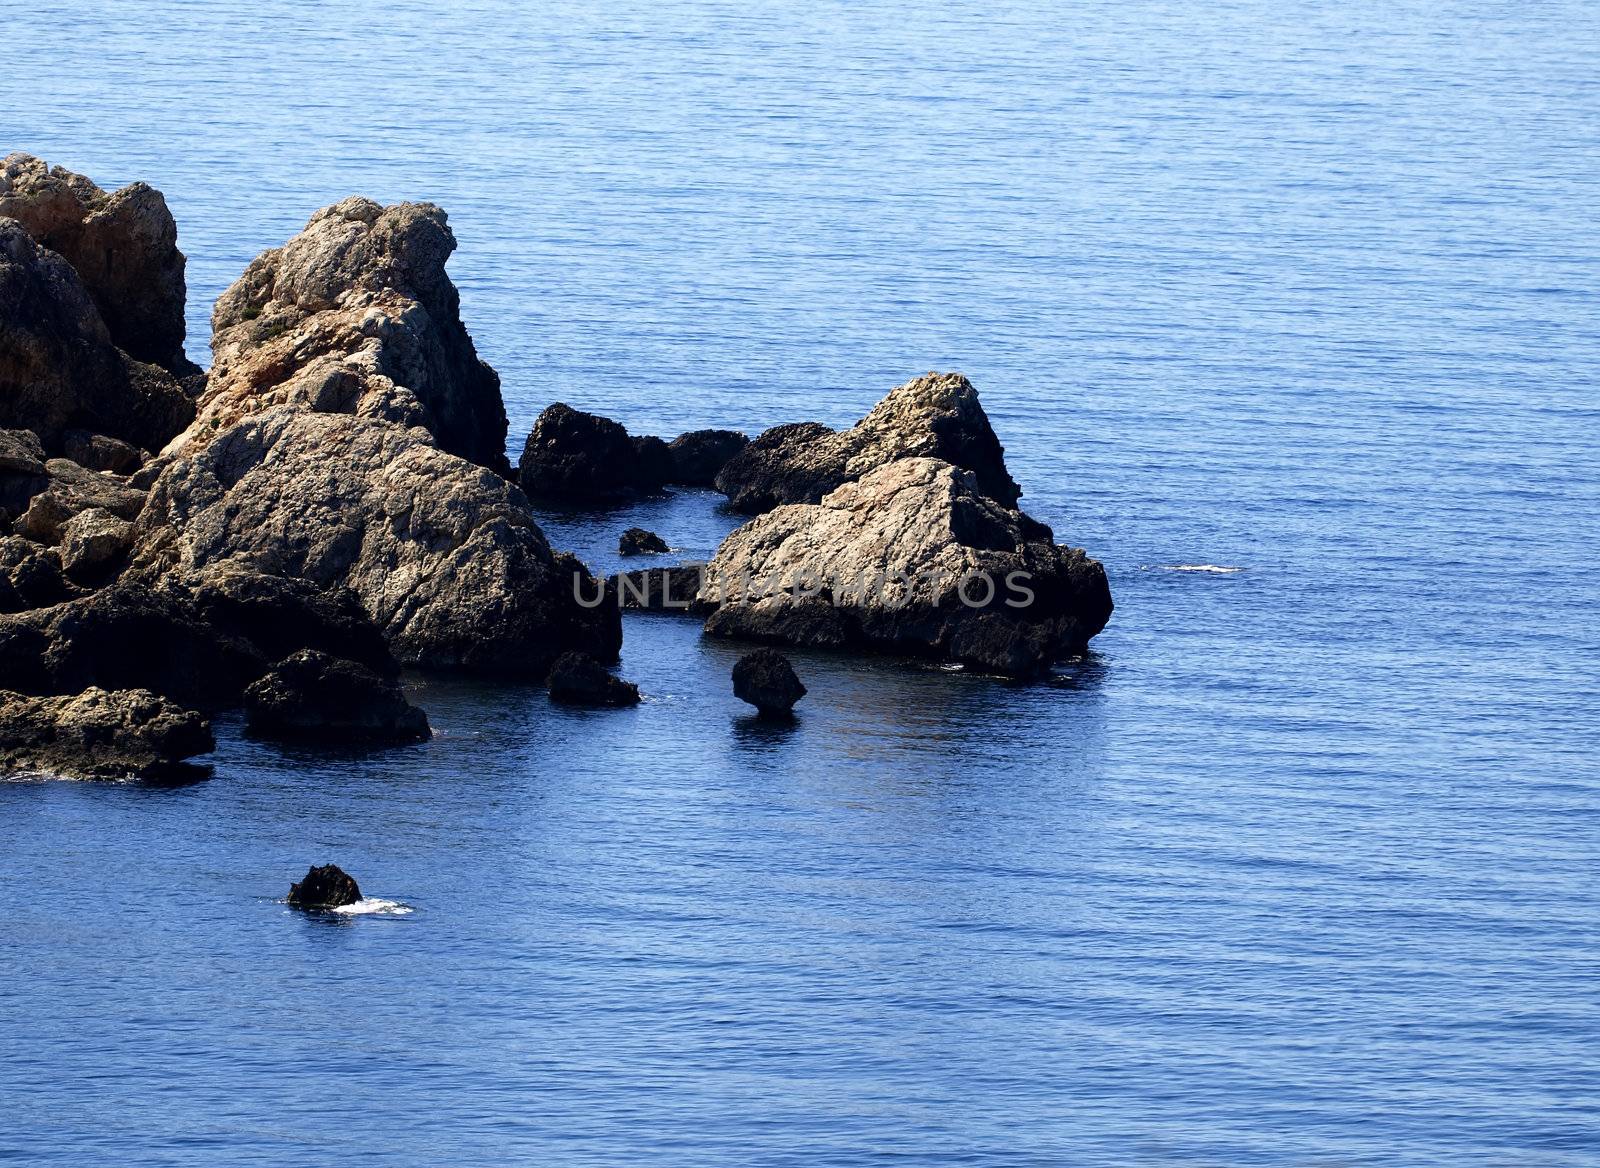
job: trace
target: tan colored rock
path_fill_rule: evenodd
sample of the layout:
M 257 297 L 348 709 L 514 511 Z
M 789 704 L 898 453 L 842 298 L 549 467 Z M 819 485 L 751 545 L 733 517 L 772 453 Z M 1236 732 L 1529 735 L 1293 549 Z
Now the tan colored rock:
M 60 554 L 62 569 L 74 582 L 86 585 L 102 583 L 124 561 L 133 543 L 135 529 L 132 523 L 101 507 L 94 507 L 78 513 L 61 526 Z
M 70 778 L 115 779 L 160 777 L 174 770 L 180 761 L 216 749 L 208 723 L 198 714 L 146 690 L 107 690 L 92 686 L 75 696 L 38 697 L 0 690 L 0 773 L 48 773 Z
M 48 487 L 33 496 L 26 510 L 14 522 L 14 531 L 40 543 L 55 545 L 61 541 L 64 528 L 73 517 L 92 509 L 103 510 L 122 520 L 133 520 L 144 506 L 145 494 L 115 476 L 87 470 L 66 459 L 51 459 L 45 464 L 48 477 Z

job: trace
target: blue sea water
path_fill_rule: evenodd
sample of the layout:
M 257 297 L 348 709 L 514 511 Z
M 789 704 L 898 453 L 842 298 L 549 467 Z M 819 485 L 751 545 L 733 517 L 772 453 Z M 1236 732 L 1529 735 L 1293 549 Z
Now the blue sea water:
M 116 185 L 142 178 L 166 192 L 190 260 L 190 355 L 204 358 L 209 305 L 252 257 L 346 194 L 440 202 L 461 244 L 451 265 L 479 351 L 502 373 L 515 442 L 553 399 L 616 416 L 637 433 L 857 418 L 894 384 L 930 369 L 962 369 L 978 384 L 1031 511 L 1106 563 L 1119 608 L 1089 660 L 1033 687 L 879 660 L 796 654 L 809 693 L 792 728 L 752 722 L 727 683 L 738 649 L 673 618 L 629 617 L 622 669 L 650 699 L 621 713 L 554 709 L 539 690 L 413 678 L 438 738 L 377 755 L 289 750 L 250 741 L 224 720 L 213 779 L 177 789 L 35 781 L 0 784 L 0 1162 L 74 1165 L 1600 1165 L 1600 634 L 1596 634 L 1600 410 L 1600 10 L 1590 3 L 1010 0 L 979 6 L 896 3 L 357 3 L 1 1 L 0 141 Z M 618 531 L 637 522 L 704 556 L 736 522 L 688 492 L 619 512 L 550 514 L 551 540 L 611 569 Z M 408 911 L 315 920 L 280 903 L 290 879 L 329 859 Z

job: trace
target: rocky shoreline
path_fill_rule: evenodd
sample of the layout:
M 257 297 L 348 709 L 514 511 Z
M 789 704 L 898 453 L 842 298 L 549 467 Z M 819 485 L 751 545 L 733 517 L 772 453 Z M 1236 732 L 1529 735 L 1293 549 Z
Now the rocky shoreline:
M 898 387 L 852 429 L 786 423 L 752 440 L 732 430 L 693 431 L 668 442 L 556 402 L 541 414 L 512 467 L 499 375 L 478 357 L 445 266 L 456 242 L 440 207 L 351 198 L 317 212 L 293 239 L 260 255 L 216 302 L 209 374 L 184 353 L 184 260 L 164 197 L 143 183 L 109 194 L 81 176 L 17 153 L 0 161 L 0 769 L 84 777 L 154 777 L 214 748 L 206 716 L 244 707 L 254 734 L 384 744 L 425 739 L 429 726 L 395 684 L 401 667 L 451 670 L 544 683 L 559 662 L 555 687 L 569 700 L 626 706 L 631 688 L 605 671 L 620 656 L 623 609 L 660 608 L 704 619 L 706 634 L 781 644 L 920 655 L 1023 678 L 1084 649 L 1112 613 L 1102 566 L 1017 509 L 1020 493 L 973 386 L 959 374 L 929 374 Z M 608 504 L 677 487 L 714 488 L 750 520 L 727 539 L 708 566 L 664 565 L 600 581 L 574 555 L 551 547 L 535 516 L 536 499 Z M 625 550 L 660 556 L 667 542 L 644 531 L 626 533 Z

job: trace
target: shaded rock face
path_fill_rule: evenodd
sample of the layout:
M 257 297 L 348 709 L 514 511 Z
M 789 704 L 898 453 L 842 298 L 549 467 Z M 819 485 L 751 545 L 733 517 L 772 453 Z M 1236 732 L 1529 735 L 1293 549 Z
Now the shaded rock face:
M 160 192 L 140 181 L 109 194 L 85 177 L 19 152 L 0 160 L 0 216 L 15 219 L 40 244 L 61 256 L 76 272 L 106 326 L 112 343 L 136 360 L 161 367 L 181 378 L 199 372 L 185 357 L 185 257 L 177 248 L 177 228 Z
M 971 383 L 963 375 L 931 373 L 893 389 L 856 427 L 837 433 L 817 423 L 799 423 L 768 430 L 727 462 L 716 478 L 715 487 L 729 497 L 734 510 L 758 515 L 776 506 L 794 503 L 818 503 L 827 492 L 896 460 L 925 457 L 938 459 L 972 472 L 979 491 L 1007 507 L 1014 507 L 1022 492 L 1006 470 L 1003 449 L 991 427 Z
M 116 439 L 82 430 L 71 430 L 64 433 L 62 445 L 64 457 L 88 470 L 128 475 L 138 470 L 144 461 L 145 453 L 129 444 Z
M 44 544 L 55 545 L 61 541 L 66 526 L 77 516 L 86 511 L 101 510 L 121 520 L 131 520 L 138 516 L 145 503 L 145 492 L 132 488 L 123 479 L 87 470 L 68 459 L 51 459 L 45 465 L 46 485 L 29 500 L 26 509 L 13 521 L 14 531 Z
M 655 436 L 640 436 L 631 438 L 634 449 L 634 465 L 632 473 L 635 489 L 642 493 L 658 493 L 670 482 L 675 480 L 676 470 L 675 459 L 667 443 Z
M 298 907 L 317 909 L 332 909 L 356 903 L 363 898 L 355 880 L 335 865 L 312 866 L 305 877 L 299 882 L 292 884 L 287 899 L 290 904 Z
M 4 530 L 13 518 L 25 512 L 33 497 L 49 485 L 49 477 L 45 462 L 46 456 L 37 435 L 28 430 L 0 430 L 0 530 Z
M 63 571 L 76 584 L 91 586 L 104 582 L 121 567 L 133 542 L 134 526 L 107 509 L 95 507 L 80 512 L 64 524 L 61 530 L 60 558 Z
M 777 717 L 789 716 L 794 706 L 808 691 L 800 681 L 787 657 L 773 649 L 763 648 L 740 658 L 731 672 L 735 696 L 758 709 L 763 715 Z
M 17 221 L 0 217 L 0 427 L 33 430 L 47 452 L 61 453 L 66 435 L 75 429 L 108 436 L 142 449 L 160 448 L 194 417 L 194 405 L 169 371 L 134 359 L 116 347 L 106 325 L 79 276 L 64 258 L 36 242 Z
M 638 687 L 614 676 L 592 657 L 582 652 L 568 652 L 555 661 L 547 680 L 550 700 L 565 704 L 598 707 L 618 707 L 636 704 L 640 701 Z
M 726 463 L 749 445 L 750 439 L 739 431 L 707 429 L 683 433 L 668 445 L 673 458 L 673 477 L 668 481 L 696 487 L 711 487 Z
M 519 461 L 519 483 L 530 496 L 586 502 L 614 502 L 661 487 L 659 468 L 642 461 L 633 440 L 622 425 L 604 417 L 580 411 L 558 402 L 546 408 L 535 421 Z
M 635 527 L 624 530 L 619 540 L 619 552 L 623 555 L 656 554 L 666 553 L 671 550 L 668 544 L 658 535 L 646 529 Z
M 1109 619 L 1112 603 L 1103 567 L 1080 550 L 1055 546 L 1049 528 L 983 494 L 974 474 L 935 459 L 898 459 L 827 495 L 819 505 L 788 505 L 743 526 L 728 537 L 712 561 L 699 598 L 718 605 L 705 624 L 709 634 L 819 647 L 856 648 L 936 657 L 1011 676 L 1028 676 L 1045 670 L 1052 661 L 1083 650 Z
M 184 760 L 216 749 L 208 724 L 200 715 L 145 690 L 110 691 L 93 687 L 73 696 L 39 697 L 0 690 L 0 771 L 37 771 L 77 778 L 113 779 L 162 777 Z
M 77 590 L 64 579 L 59 552 L 19 536 L 0 537 L 0 614 L 14 613 L 61 603 L 77 594 Z
M 444 268 L 456 245 L 443 210 L 431 204 L 400 204 L 384 207 L 364 198 L 350 198 L 315 213 L 298 236 L 258 257 L 218 301 L 213 313 L 213 362 L 196 424 L 169 452 L 187 452 L 247 416 L 285 405 L 424 426 L 443 450 L 501 473 L 510 472 L 505 456 L 507 423 L 496 373 L 479 358 L 459 315 L 459 295 Z
M 663 567 L 656 567 L 615 574 L 606 579 L 607 595 L 623 609 L 705 616 L 716 606 L 700 599 L 705 564 L 687 564 Z
M 621 645 L 620 617 L 614 606 L 583 607 L 576 597 L 597 595 L 600 587 L 576 558 L 550 549 L 523 493 L 492 472 L 436 449 L 426 432 L 365 418 L 280 407 L 238 423 L 194 455 L 173 460 L 152 487 L 132 565 L 137 572 L 192 571 L 229 561 L 327 588 L 346 586 L 356 594 L 401 663 L 424 667 L 461 669 L 542 678 L 558 654 L 576 647 L 613 661 Z
M 246 689 L 244 696 L 247 730 L 258 735 L 281 738 L 358 743 L 387 744 L 423 741 L 432 735 L 425 713 L 408 702 L 397 683 L 363 666 L 308 649 L 289 656 Z

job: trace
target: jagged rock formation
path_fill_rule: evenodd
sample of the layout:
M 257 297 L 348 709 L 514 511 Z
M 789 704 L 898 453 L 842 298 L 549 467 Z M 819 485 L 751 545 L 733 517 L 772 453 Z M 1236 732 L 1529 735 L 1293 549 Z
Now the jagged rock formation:
M 63 258 L 76 272 L 105 325 L 111 342 L 135 360 L 158 366 L 181 378 L 199 372 L 185 357 L 185 256 L 177 249 L 177 228 L 161 192 L 139 181 L 108 195 L 89 179 L 23 153 L 13 153 L 0 162 L 0 218 L 16 219 L 35 241 Z
M 739 658 L 732 671 L 733 690 L 737 698 L 756 707 L 761 714 L 770 717 L 788 717 L 794 706 L 808 691 L 801 682 L 787 657 L 772 648 L 763 648 Z
M 45 463 L 46 480 L 44 486 L 28 500 L 26 507 L 14 520 L 13 527 L 16 532 L 43 544 L 54 545 L 61 541 L 64 529 L 77 515 L 90 510 L 104 511 L 119 519 L 130 520 L 138 516 L 145 503 L 145 492 L 132 487 L 117 477 L 88 470 L 67 459 L 51 459 Z
M 669 546 L 659 535 L 646 529 L 635 527 L 624 530 L 619 539 L 619 553 L 626 556 L 634 555 L 667 553 L 671 550 Z
M 863 649 L 939 657 L 1006 675 L 1030 676 L 1065 655 L 1080 652 L 1108 620 L 1113 605 L 1102 566 L 1079 550 L 1055 546 L 1050 529 L 983 493 L 974 474 L 932 458 L 897 459 L 824 497 L 820 504 L 788 505 L 743 526 L 728 537 L 711 562 L 699 598 L 719 605 L 706 622 L 707 633 L 810 646 Z
M 154 778 L 169 774 L 181 761 L 216 749 L 208 724 L 200 715 L 144 690 L 109 691 L 92 687 L 72 696 L 38 697 L 0 689 L 0 772 L 34 771 L 71 777 L 104 779 Z
M 45 547 L 21 536 L 0 536 L 0 614 L 13 613 L 60 603 L 77 594 L 77 590 L 64 579 L 60 554 L 55 548 Z
M 27 430 L 0 430 L 0 531 L 7 530 L 12 519 L 26 511 L 32 498 L 49 485 L 49 476 L 45 463 L 46 456 L 37 435 Z
M 285 658 L 244 691 L 247 730 L 260 736 L 351 743 L 390 744 L 423 741 L 432 735 L 425 712 L 410 704 L 397 683 L 364 666 L 309 649 Z
M 168 370 L 136 360 L 118 348 L 78 274 L 64 258 L 35 241 L 17 220 L 0 218 L 0 428 L 28 429 L 38 436 L 46 452 L 61 453 L 66 434 L 77 429 L 108 436 L 143 449 L 159 448 L 193 418 L 194 405 Z
M 728 495 L 735 510 L 756 515 L 782 504 L 819 502 L 825 494 L 897 459 L 926 457 L 938 459 L 973 472 L 979 491 L 1007 507 L 1015 507 L 1021 491 L 1005 468 L 1003 448 L 994 434 L 971 383 L 962 375 L 931 373 L 893 389 L 856 427 L 837 433 L 818 423 L 796 423 L 768 430 L 727 462 L 715 479 L 717 489 Z
M 133 543 L 134 528 L 131 523 L 103 507 L 84 509 L 61 526 L 60 557 L 63 572 L 75 583 L 86 586 L 94 586 L 106 581 L 122 566 Z
M 564 704 L 597 707 L 620 707 L 638 704 L 640 697 L 637 687 L 613 675 L 591 656 L 581 652 L 568 652 L 556 660 L 547 679 L 550 700 Z
M 558 401 L 545 409 L 535 421 L 519 461 L 519 483 L 530 496 L 567 501 L 606 503 L 661 489 L 664 480 L 660 463 L 667 450 L 659 439 L 650 439 L 662 449 L 648 448 L 644 456 L 622 425 L 610 419 L 580 411 Z
M 730 430 L 707 429 L 681 434 L 668 445 L 673 458 L 673 473 L 670 482 L 699 487 L 711 487 L 726 463 L 749 445 L 750 439 L 740 432 Z
M 523 493 L 493 473 L 436 449 L 425 432 L 367 418 L 279 407 L 239 422 L 195 454 L 172 461 L 152 488 L 133 565 L 139 572 L 191 571 L 231 560 L 321 586 L 352 588 L 403 664 L 543 677 L 555 656 L 578 647 L 613 661 L 621 645 L 620 621 L 614 606 L 582 607 L 576 595 L 594 596 L 600 587 L 576 558 L 550 549 Z
M 359 902 L 363 897 L 355 880 L 335 865 L 312 866 L 302 881 L 292 884 L 287 899 L 288 903 L 297 907 L 316 909 L 332 909 Z
M 504 474 L 510 470 L 505 458 L 507 423 L 496 372 L 480 360 L 459 315 L 459 294 L 443 269 L 456 245 L 444 212 L 434 205 L 404 203 L 386 207 L 355 196 L 316 212 L 298 236 L 258 257 L 218 301 L 213 314 L 213 364 L 196 423 L 170 451 L 185 454 L 246 417 L 283 405 L 424 426 L 444 451 Z

